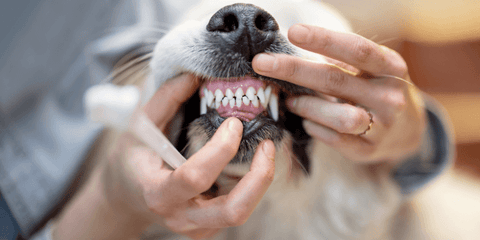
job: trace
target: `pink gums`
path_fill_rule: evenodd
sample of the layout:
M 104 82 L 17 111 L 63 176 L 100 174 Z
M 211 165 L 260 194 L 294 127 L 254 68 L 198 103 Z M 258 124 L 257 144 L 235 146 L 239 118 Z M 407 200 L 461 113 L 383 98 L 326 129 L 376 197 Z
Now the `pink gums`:
M 240 78 L 232 78 L 227 81 L 220 79 L 216 79 L 208 80 L 200 89 L 200 96 L 204 97 L 203 89 L 205 88 L 213 93 L 219 88 L 225 95 L 226 89 L 230 89 L 235 95 L 237 88 L 241 88 L 245 94 L 249 87 L 253 87 L 257 91 L 261 86 L 265 90 L 266 85 L 263 81 L 248 76 Z M 239 107 L 236 106 L 230 107 L 230 103 L 225 106 L 221 104 L 217 111 L 220 116 L 225 118 L 230 117 L 236 117 L 243 121 L 249 122 L 255 118 L 259 114 L 266 110 L 259 101 L 259 107 L 254 107 L 251 102 L 247 105 L 243 104 Z

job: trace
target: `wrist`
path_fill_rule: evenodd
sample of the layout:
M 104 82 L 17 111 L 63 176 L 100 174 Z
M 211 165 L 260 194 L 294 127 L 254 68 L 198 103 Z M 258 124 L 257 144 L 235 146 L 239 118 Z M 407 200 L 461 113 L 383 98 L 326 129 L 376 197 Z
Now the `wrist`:
M 90 178 L 74 199 L 67 205 L 64 211 L 59 217 L 52 233 L 53 239 L 121 239 L 137 237 L 150 223 L 136 214 L 132 214 L 126 209 L 117 208 L 115 204 L 111 204 L 105 190 L 104 185 L 103 178 L 104 169 L 101 167 L 95 170 Z

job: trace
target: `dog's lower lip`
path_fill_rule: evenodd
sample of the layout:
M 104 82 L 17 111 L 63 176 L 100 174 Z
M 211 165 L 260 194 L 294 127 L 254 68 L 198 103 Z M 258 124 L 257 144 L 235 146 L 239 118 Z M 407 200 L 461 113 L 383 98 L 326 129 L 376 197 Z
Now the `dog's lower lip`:
M 256 131 L 266 124 L 266 123 L 259 120 L 259 116 L 258 116 L 252 120 L 247 122 L 242 120 L 243 126 L 243 133 L 242 138 L 248 137 L 248 136 Z M 215 110 L 211 110 L 211 111 L 215 111 L 213 121 L 211 121 L 212 124 L 217 130 L 226 118 L 220 116 Z M 273 120 L 271 120 L 272 122 L 273 124 Z

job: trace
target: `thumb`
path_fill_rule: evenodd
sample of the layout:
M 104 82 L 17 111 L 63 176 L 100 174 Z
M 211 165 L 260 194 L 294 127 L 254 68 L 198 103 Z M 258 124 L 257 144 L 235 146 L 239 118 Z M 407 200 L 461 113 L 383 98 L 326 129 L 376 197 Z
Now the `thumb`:
M 175 114 L 181 105 L 191 97 L 195 92 L 198 89 L 199 83 L 198 79 L 194 76 L 190 74 L 184 74 L 169 80 L 163 84 L 149 101 L 143 108 L 148 117 L 154 122 L 159 129 L 163 130 L 165 126 Z

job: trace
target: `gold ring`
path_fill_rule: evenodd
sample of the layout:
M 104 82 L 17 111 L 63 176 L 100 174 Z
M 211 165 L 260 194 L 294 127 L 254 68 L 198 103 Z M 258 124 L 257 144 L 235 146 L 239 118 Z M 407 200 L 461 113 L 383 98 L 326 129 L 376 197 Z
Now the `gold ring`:
M 369 116 L 369 124 L 366 130 L 363 132 L 357 135 L 359 136 L 366 135 L 366 134 L 370 129 L 371 131 L 371 128 L 374 122 L 373 119 L 373 115 L 369 112 L 371 111 L 367 111 L 367 113 Z

